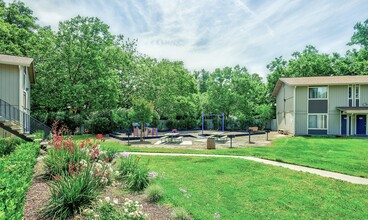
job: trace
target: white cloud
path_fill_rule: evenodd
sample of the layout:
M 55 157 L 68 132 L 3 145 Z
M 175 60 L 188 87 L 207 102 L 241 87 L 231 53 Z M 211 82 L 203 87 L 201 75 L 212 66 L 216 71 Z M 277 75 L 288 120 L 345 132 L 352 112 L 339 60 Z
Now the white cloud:
M 286 0 L 270 1 L 240 0 L 203 0 L 199 1 L 191 0 L 127 0 L 123 1 L 115 0 L 106 1 L 100 0 L 83 0 L 79 1 L 67 0 L 62 1 L 52 0 L 26 0 L 25 3 L 33 10 L 42 25 L 50 25 L 56 30 L 59 21 L 65 20 L 77 15 L 98 17 L 111 26 L 112 33 L 123 34 L 130 38 L 137 38 L 139 51 L 153 57 L 177 60 L 183 60 L 189 69 L 199 69 L 203 68 L 211 70 L 217 67 L 232 66 L 238 64 L 247 67 L 250 72 L 257 72 L 264 77 L 267 73 L 266 65 L 276 57 L 281 56 L 288 58 L 293 51 L 301 50 L 308 44 L 314 45 L 322 52 L 337 52 L 344 53 L 347 48 L 346 44 L 353 33 L 353 27 L 355 23 L 367 19 L 368 5 L 365 0 L 353 0 L 349 1 L 341 0 L 323 0 L 319 1 L 299 0 L 290 1 Z

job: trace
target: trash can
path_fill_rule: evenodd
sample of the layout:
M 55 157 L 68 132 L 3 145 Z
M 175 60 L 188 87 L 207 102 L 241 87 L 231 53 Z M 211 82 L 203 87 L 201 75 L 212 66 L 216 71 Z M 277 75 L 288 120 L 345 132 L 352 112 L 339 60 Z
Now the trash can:
M 208 138 L 207 141 L 207 149 L 215 149 L 215 138 Z

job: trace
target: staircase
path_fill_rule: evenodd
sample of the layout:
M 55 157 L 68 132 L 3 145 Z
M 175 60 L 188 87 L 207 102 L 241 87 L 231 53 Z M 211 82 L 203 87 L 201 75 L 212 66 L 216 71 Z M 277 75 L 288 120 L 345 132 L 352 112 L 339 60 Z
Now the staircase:
M 44 139 L 50 134 L 51 128 L 47 126 L 41 122 L 35 119 L 25 112 L 21 110 L 17 107 L 13 106 L 1 99 L 0 100 L 0 127 L 12 134 L 26 141 L 32 141 L 32 135 L 38 131 L 42 130 L 44 133 Z

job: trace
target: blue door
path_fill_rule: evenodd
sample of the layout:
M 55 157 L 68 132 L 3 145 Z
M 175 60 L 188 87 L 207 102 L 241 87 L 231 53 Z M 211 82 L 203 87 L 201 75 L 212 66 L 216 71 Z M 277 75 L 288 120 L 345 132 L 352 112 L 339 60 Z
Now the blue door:
M 342 115 L 341 118 L 341 135 L 346 135 L 347 133 L 347 117 L 346 115 Z
M 357 115 L 357 119 L 356 117 L 357 123 L 357 135 L 365 135 L 366 133 L 366 115 Z

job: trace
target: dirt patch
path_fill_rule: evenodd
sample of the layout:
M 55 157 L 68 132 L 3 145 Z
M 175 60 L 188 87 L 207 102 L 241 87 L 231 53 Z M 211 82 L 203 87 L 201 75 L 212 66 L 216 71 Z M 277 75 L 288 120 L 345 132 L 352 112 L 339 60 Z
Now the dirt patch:
M 32 184 L 29 189 L 27 193 L 25 206 L 24 209 L 24 219 L 29 219 L 31 220 L 36 219 L 40 219 L 39 215 L 38 214 L 40 209 L 45 205 L 47 201 L 50 196 L 50 192 L 47 185 L 47 181 L 46 181 L 38 176 L 44 172 L 43 169 L 43 165 L 42 157 L 39 157 L 35 166 Z

